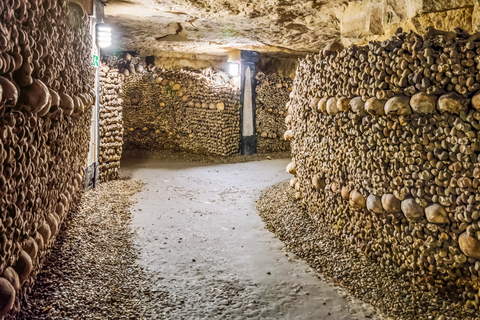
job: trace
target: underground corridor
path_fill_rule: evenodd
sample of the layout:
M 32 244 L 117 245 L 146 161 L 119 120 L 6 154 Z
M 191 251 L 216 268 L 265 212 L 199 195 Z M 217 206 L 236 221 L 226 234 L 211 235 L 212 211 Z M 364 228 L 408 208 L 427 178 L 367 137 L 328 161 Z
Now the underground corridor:
M 304 0 L 264 1 L 210 0 L 0 0 L 0 320 L 112 319 L 223 320 L 480 320 L 480 2 L 476 0 Z

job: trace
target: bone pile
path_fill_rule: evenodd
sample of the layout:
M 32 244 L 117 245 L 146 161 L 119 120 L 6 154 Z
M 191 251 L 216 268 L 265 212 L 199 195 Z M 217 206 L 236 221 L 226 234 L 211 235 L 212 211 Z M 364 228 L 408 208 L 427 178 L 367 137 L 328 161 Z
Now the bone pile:
M 212 81 L 200 72 L 183 70 L 172 71 L 151 69 L 145 70 L 140 64 L 124 70 L 125 80 L 123 87 L 124 144 L 125 149 L 165 150 L 184 151 L 199 154 L 207 154 L 223 156 L 228 156 L 238 152 L 239 142 L 239 91 L 230 85 Z
M 87 15 L 79 5 L 54 0 L 34 1 L 7 0 L 0 2 L 0 158 L 2 170 L 0 177 L 0 278 L 0 318 L 11 318 L 20 310 L 21 305 L 41 266 L 42 261 L 54 241 L 60 227 L 70 209 L 78 199 L 82 189 L 83 171 L 86 165 L 90 134 L 91 108 L 94 102 L 93 87 L 93 67 L 85 61 L 91 61 L 92 41 L 89 32 L 89 23 Z
M 276 74 L 266 75 L 260 71 L 256 76 L 257 83 L 256 90 L 256 117 L 257 139 L 257 152 L 261 153 L 270 152 L 286 151 L 290 150 L 290 143 L 284 139 L 284 134 L 286 130 L 285 117 L 285 107 L 289 99 L 289 95 L 292 89 L 292 80 L 286 77 L 282 77 Z
M 118 69 L 111 69 L 105 64 L 101 66 L 100 77 L 100 120 L 99 124 L 100 144 L 99 160 L 100 178 L 101 181 L 109 181 L 117 178 L 119 169 L 123 143 L 122 101 L 120 97 L 122 91 L 121 87 L 123 75 L 119 73 Z
M 480 34 L 470 35 L 459 28 L 452 32 L 442 32 L 429 27 L 425 36 L 399 31 L 390 39 L 380 42 L 373 41 L 364 47 L 353 46 L 345 48 L 338 43 L 329 44 L 323 51 L 300 62 L 288 107 L 286 139 L 291 140 L 293 160 L 286 169 L 294 175 L 290 185 L 296 189 L 295 197 L 306 206 L 311 217 L 330 226 L 344 241 L 382 265 L 393 265 L 403 271 L 422 289 L 437 292 L 448 292 L 452 298 L 462 300 L 467 308 L 479 309 L 480 269 L 480 195 L 478 191 L 480 179 L 480 83 Z

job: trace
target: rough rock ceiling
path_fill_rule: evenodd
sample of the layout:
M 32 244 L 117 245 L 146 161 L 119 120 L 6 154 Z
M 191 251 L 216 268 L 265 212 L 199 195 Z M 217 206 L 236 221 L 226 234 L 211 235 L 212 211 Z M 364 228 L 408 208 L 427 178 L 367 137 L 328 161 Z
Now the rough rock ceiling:
M 284 52 L 288 53 L 317 52 L 328 42 L 339 37 L 339 22 L 334 13 L 335 9 L 343 2 L 338 0 L 315 0 L 311 1 L 293 0 L 110 0 L 106 3 L 105 12 L 106 22 L 113 25 L 116 35 L 113 49 L 127 51 L 136 51 L 143 55 L 155 54 L 161 51 L 199 53 L 222 53 L 237 49 L 246 49 L 264 52 Z

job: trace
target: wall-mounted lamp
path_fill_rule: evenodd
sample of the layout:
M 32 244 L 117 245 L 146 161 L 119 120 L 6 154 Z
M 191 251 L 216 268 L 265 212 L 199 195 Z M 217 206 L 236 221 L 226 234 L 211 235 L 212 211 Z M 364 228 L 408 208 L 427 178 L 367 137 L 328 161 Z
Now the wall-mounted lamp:
M 111 27 L 105 24 L 97 24 L 96 27 L 96 41 L 97 45 L 101 48 L 105 48 L 110 46 L 112 42 L 112 40 Z
M 229 62 L 228 65 L 228 72 L 231 77 L 234 77 L 238 75 L 239 73 L 239 64 L 237 63 Z

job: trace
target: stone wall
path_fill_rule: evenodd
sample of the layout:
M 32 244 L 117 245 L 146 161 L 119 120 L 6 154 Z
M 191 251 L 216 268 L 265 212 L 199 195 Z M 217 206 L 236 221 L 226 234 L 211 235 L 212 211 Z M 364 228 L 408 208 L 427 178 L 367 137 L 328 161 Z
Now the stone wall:
M 216 68 L 226 70 L 228 66 L 227 65 L 228 55 L 219 55 L 187 53 L 171 52 L 150 52 L 150 55 L 154 53 L 155 59 L 155 64 L 156 68 L 170 69 L 174 69 L 191 68 L 195 69 Z
M 107 65 L 103 64 L 100 73 L 100 87 L 99 132 L 100 139 L 99 152 L 99 168 L 101 181 L 109 181 L 118 177 L 118 171 L 120 167 L 120 161 L 122 153 L 123 139 L 123 127 L 122 114 L 123 112 L 121 95 L 122 93 L 122 80 L 125 77 L 119 73 L 119 70 L 114 68 L 110 69 Z
M 459 27 L 469 32 L 475 32 L 480 31 L 478 28 L 480 15 L 479 14 L 480 2 L 473 0 L 455 0 L 449 1 L 427 0 L 363 0 L 351 2 L 336 10 L 336 15 L 340 22 L 341 37 L 344 44 L 365 44 L 370 40 L 383 40 L 388 38 L 398 27 L 402 27 L 405 31 L 413 31 L 422 34 L 426 33 L 426 27 L 431 26 L 443 30 L 452 30 Z
M 290 143 L 284 139 L 284 134 L 286 130 L 285 117 L 285 106 L 289 99 L 289 95 L 292 89 L 293 80 L 289 78 L 276 75 L 277 74 L 266 75 L 260 72 L 256 76 L 257 81 L 256 94 L 256 115 L 257 137 L 257 152 L 261 153 L 268 152 L 286 151 L 290 150 Z
M 259 53 L 258 60 L 256 64 L 256 68 L 257 72 L 262 72 L 265 74 L 270 75 L 274 74 L 283 77 L 293 79 L 295 76 L 295 72 L 297 68 L 299 60 L 305 58 L 306 53 L 301 55 L 289 54 L 277 54 Z
M 1 1 L 0 6 L 0 111 L 0 155 L 2 172 L 0 180 L 0 317 L 12 318 L 18 312 L 29 288 L 32 284 L 46 254 L 53 243 L 63 221 L 80 196 L 83 175 L 89 147 L 91 108 L 94 102 L 93 87 L 93 67 L 85 61 L 91 61 L 92 42 L 90 37 L 88 17 L 77 3 L 67 5 L 65 1 Z
M 464 301 L 467 307 L 478 309 L 480 265 L 480 198 L 478 194 L 480 174 L 480 109 L 479 81 L 477 65 L 480 61 L 480 43 L 478 37 L 459 32 L 438 32 L 432 29 L 425 37 L 399 32 L 387 41 L 371 42 L 365 47 L 344 47 L 336 42 L 328 46 L 319 54 L 308 57 L 300 62 L 288 108 L 286 139 L 292 140 L 292 161 L 286 170 L 294 175 L 290 183 L 297 191 L 295 197 L 306 206 L 312 218 L 331 227 L 340 238 L 382 265 L 393 265 L 406 273 L 421 289 L 447 293 L 454 299 Z

